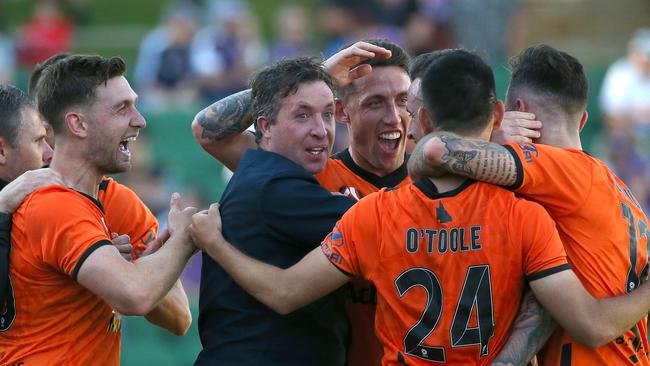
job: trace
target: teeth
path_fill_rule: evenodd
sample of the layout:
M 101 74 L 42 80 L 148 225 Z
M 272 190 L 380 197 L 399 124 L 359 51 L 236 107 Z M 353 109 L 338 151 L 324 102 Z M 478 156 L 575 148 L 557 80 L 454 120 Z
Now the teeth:
M 311 149 L 307 149 L 310 153 L 315 155 L 320 153 L 324 151 L 324 148 L 309 148 Z
M 389 133 L 383 133 L 378 136 L 382 139 L 390 140 L 393 140 L 401 138 L 401 132 L 391 132 Z

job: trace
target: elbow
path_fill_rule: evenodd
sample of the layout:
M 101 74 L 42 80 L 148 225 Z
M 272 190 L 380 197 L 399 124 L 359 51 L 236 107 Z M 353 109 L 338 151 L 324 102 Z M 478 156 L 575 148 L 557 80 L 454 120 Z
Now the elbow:
M 192 317 L 191 313 L 188 308 L 187 311 L 183 314 L 177 317 L 177 321 L 173 325 L 173 326 L 169 331 L 173 334 L 177 336 L 184 336 L 188 331 L 192 322 Z
M 209 142 L 207 140 L 203 138 L 203 133 L 204 129 L 200 124 L 196 118 L 192 122 L 191 126 L 193 135 L 197 142 L 203 147 Z
M 282 315 L 286 315 L 298 309 L 300 306 L 294 302 L 291 292 L 283 292 L 281 293 L 276 293 L 274 297 L 271 301 L 266 302 L 267 306 L 277 313 Z

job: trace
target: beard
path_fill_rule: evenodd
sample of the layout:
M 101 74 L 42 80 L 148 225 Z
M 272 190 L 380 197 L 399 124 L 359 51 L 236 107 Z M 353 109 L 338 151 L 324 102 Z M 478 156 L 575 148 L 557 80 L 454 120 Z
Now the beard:
M 91 145 L 88 150 L 89 150 L 87 155 L 97 170 L 102 174 L 114 174 L 126 172 L 131 169 L 131 163 L 130 159 L 127 161 L 120 161 L 118 158 L 118 150 L 116 150 L 114 146 L 119 144 L 110 144 L 105 141 L 96 145 Z

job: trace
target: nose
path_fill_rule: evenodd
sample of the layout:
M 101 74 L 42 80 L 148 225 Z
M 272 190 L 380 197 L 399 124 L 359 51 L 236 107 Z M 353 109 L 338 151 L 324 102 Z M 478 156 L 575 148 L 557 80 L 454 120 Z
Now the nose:
M 326 120 L 319 116 L 314 119 L 314 122 L 311 131 L 311 135 L 317 138 L 321 139 L 326 137 L 327 135 L 327 129 L 329 121 Z
M 388 125 L 394 126 L 399 124 L 401 120 L 401 112 L 400 107 L 394 102 L 390 102 L 392 103 L 388 103 L 388 105 L 384 122 Z
M 137 108 L 134 108 L 134 112 L 135 114 L 131 120 L 129 124 L 133 127 L 140 128 L 144 128 L 146 127 L 146 123 L 145 119 L 142 115 Z
M 51 162 L 53 155 L 53 150 L 50 146 L 45 140 L 41 143 L 43 144 L 42 149 L 42 156 L 43 164 L 48 166 Z

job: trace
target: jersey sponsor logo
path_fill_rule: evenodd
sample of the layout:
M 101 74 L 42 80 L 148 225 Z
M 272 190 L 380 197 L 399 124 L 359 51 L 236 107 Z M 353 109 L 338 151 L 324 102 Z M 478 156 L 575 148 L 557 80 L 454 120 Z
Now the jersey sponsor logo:
M 530 143 L 525 143 L 523 144 L 519 144 L 520 148 L 521 148 L 524 155 L 524 159 L 525 159 L 527 163 L 533 163 L 533 159 L 539 157 L 539 152 L 537 148 L 534 144 Z
M 341 264 L 343 260 L 340 254 L 333 252 L 332 247 L 340 247 L 344 245 L 343 237 L 340 233 L 336 225 L 334 229 L 321 244 L 321 249 L 325 255 L 332 263 Z

